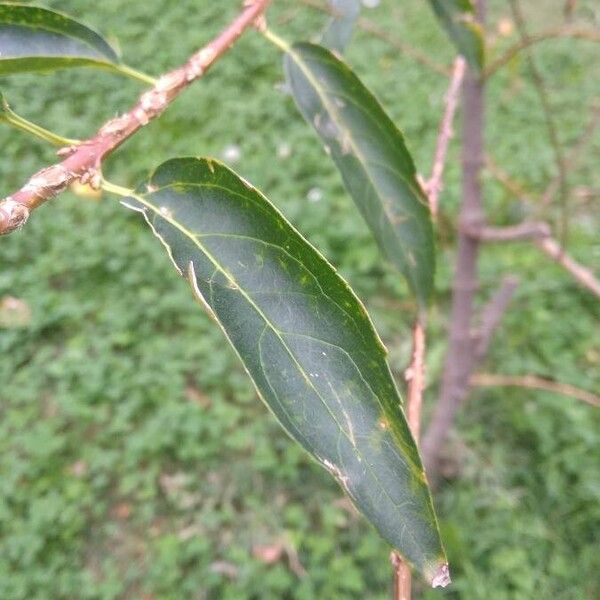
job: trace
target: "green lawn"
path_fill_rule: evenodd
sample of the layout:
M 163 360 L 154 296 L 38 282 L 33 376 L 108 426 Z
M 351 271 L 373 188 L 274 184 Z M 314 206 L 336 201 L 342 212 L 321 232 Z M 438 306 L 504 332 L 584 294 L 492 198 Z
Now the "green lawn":
M 11 295 L 28 303 L 33 317 L 25 329 L 0 329 L 0 600 L 384 599 L 390 596 L 389 548 L 349 507 L 336 483 L 288 439 L 261 402 L 218 329 L 192 300 L 189 289 L 145 227 L 113 197 L 92 200 L 66 194 L 36 212 L 23 232 L 0 240 L 0 298 Z M 478 389 L 466 405 L 453 444 L 461 468 L 435 497 L 455 582 L 444 592 L 419 591 L 419 597 L 508 600 L 539 598 L 590 600 L 600 595 L 600 487 L 598 451 L 599 412 L 571 398 L 519 389 Z M 259 187 L 341 271 L 367 305 L 386 344 L 399 383 L 410 352 L 409 330 L 412 308 L 405 284 L 385 265 L 330 162 L 280 86 L 283 77 L 278 51 L 252 31 L 160 119 L 133 139 L 105 165 L 107 179 L 131 187 L 163 160 L 177 155 L 223 156 L 232 145 L 241 151 L 234 168 Z M 484 368 L 488 372 L 543 375 L 591 390 L 600 391 L 599 302 L 526 244 L 485 248 L 481 262 L 482 300 L 493 291 L 501 275 L 514 272 L 523 280 Z M 239 1 L 51 0 L 45 4 L 69 13 L 109 35 L 131 65 L 154 74 L 177 64 L 222 27 L 238 8 Z M 421 172 L 429 172 L 446 81 L 379 40 L 357 32 L 347 58 L 404 131 Z M 17 112 L 65 135 L 84 138 L 106 119 L 131 105 L 141 86 L 109 73 L 79 70 L 41 77 L 25 76 L 2 80 L 2 89 Z M 487 143 L 493 158 L 532 192 L 541 191 L 556 172 L 542 114 L 524 60 L 516 60 L 491 83 Z M 540 44 L 535 54 L 548 83 L 561 140 L 572 144 L 586 123 L 589 105 L 600 96 L 599 45 L 571 39 Z M 438 244 L 437 302 L 432 312 L 426 409 L 434 404 L 443 359 L 455 243 L 453 226 L 460 195 L 457 143 L 451 151 Z M 596 136 L 569 178 L 570 253 L 599 270 L 598 218 L 600 134 Z M 442 64 L 452 61 L 452 48 L 421 0 L 382 0 L 378 8 L 364 12 L 397 38 L 416 46 Z M 0 131 L 0 198 L 19 187 L 27 176 L 53 160 L 53 150 L 4 127 Z M 271 28 L 291 40 L 305 38 L 322 26 L 325 17 L 293 0 L 278 0 L 271 12 Z M 518 221 L 528 209 L 487 177 L 486 200 L 490 221 L 499 225 Z M 560 22 L 561 3 L 544 0 L 528 6 L 534 31 Z M 581 27 L 600 29 L 597 0 L 579 2 Z M 259 550 L 280 544 L 290 551 L 271 564 Z M 509 14 L 504 1 L 492 1 L 491 22 Z M 497 34 L 495 50 L 511 43 Z M 561 212 L 553 205 L 548 218 L 557 220 Z M 295 551 L 306 575 L 295 565 Z

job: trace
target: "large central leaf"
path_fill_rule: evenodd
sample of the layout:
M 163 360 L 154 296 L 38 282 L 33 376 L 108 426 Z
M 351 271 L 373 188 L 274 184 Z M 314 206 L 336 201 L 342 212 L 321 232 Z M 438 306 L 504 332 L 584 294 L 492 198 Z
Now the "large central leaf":
M 216 319 L 245 366 L 262 398 L 289 434 L 331 472 L 358 507 L 385 538 L 434 583 L 446 565 L 429 491 L 419 456 L 403 414 L 400 399 L 385 359 L 385 351 L 363 306 L 331 266 L 260 193 L 219 162 L 190 158 L 170 160 L 159 167 L 136 196 L 126 201 L 130 207 L 143 212 L 149 224 L 165 246 L 179 273 L 188 279 L 197 298 Z
M 285 56 L 285 68 L 295 101 L 306 120 L 314 127 L 342 175 L 345 185 L 372 231 L 384 254 L 405 276 L 421 304 L 426 305 L 433 286 L 434 263 L 433 231 L 427 201 L 416 178 L 415 167 L 402 135 L 376 99 L 349 68 L 326 49 L 309 43 L 299 43 L 288 49 Z

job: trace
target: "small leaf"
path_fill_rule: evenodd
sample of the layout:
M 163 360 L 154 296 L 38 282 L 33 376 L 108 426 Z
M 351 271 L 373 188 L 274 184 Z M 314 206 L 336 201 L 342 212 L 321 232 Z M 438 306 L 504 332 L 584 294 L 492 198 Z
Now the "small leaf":
M 119 70 L 119 59 L 112 47 L 96 32 L 65 15 L 48 9 L 20 4 L 0 4 L 0 75 L 4 75 L 22 72 L 45 72 L 67 67 L 92 66 Z
M 290 48 L 285 56 L 285 68 L 294 99 L 306 120 L 315 128 L 340 171 L 347 188 L 372 231 L 385 256 L 404 274 L 422 306 L 426 304 L 432 289 L 435 264 L 432 225 L 428 204 L 417 180 L 415 167 L 402 135 L 375 98 L 350 69 L 330 52 L 319 46 L 301 42 Z
M 259 394 L 289 434 L 338 480 L 357 506 L 383 536 L 433 582 L 446 564 L 432 503 L 419 455 L 400 406 L 401 402 L 385 359 L 385 351 L 363 306 L 327 261 L 307 242 L 259 192 L 219 162 L 185 157 L 163 163 L 135 196 L 126 200 L 126 205 L 141 212 L 166 249 L 177 270 L 188 280 L 198 300 L 215 318 L 242 361 Z
M 448 34 L 460 54 L 462 54 L 472 68 L 479 73 L 483 70 L 485 55 L 485 49 L 483 32 L 480 24 L 475 21 L 475 10 L 471 0 L 429 0 L 431 7 Z
M 342 53 L 350 42 L 355 24 L 360 14 L 361 6 L 361 0 L 330 0 L 329 3 L 331 9 L 334 14 L 330 20 L 321 40 L 322 45 L 332 50 Z

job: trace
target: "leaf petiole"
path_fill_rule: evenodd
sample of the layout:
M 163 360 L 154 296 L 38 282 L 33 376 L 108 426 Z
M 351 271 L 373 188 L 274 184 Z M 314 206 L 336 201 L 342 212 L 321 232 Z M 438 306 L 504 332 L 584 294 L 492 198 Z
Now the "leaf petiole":
M 5 122 L 17 129 L 24 131 L 36 137 L 59 147 L 74 145 L 78 144 L 79 140 L 64 137 L 40 126 L 15 113 L 10 107 L 4 96 L 0 92 L 0 122 Z
M 131 189 L 115 184 L 103 179 L 101 185 L 102 189 L 110 193 L 123 197 L 131 197 L 135 196 L 135 190 Z
M 266 28 L 262 33 L 266 39 L 278 47 L 281 51 L 286 53 L 290 51 L 291 45 L 285 40 L 276 34 L 272 31 L 270 29 Z
M 121 74 L 129 77 L 136 80 L 153 86 L 156 84 L 157 80 L 151 76 L 146 74 L 131 67 L 125 64 L 121 63 L 119 64 L 111 65 L 111 68 Z

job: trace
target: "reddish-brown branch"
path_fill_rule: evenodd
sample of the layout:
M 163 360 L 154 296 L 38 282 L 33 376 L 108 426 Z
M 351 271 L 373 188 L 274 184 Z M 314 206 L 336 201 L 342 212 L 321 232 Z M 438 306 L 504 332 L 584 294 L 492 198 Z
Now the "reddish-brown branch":
M 416 443 L 418 444 L 420 429 L 422 398 L 425 385 L 425 335 L 424 316 L 416 319 L 413 329 L 412 340 L 412 355 L 411 362 L 405 373 L 405 379 L 407 383 L 407 392 L 406 413 L 409 426 Z M 399 553 L 393 551 L 390 558 L 394 569 L 394 585 L 393 600 L 411 600 L 412 577 L 409 565 L 404 561 Z
M 407 382 L 408 391 L 407 398 L 407 420 L 415 441 L 418 442 L 420 435 L 421 413 L 423 392 L 425 387 L 425 330 L 423 319 L 418 318 L 413 327 L 412 340 L 412 346 L 413 350 L 411 364 L 405 372 L 405 378 Z
M 489 65 L 485 71 L 485 78 L 490 77 L 499 69 L 508 63 L 521 51 L 533 45 L 547 40 L 559 38 L 569 38 L 589 41 L 594 42 L 600 42 L 600 31 L 580 29 L 571 27 L 560 27 L 556 28 L 550 28 L 537 33 L 531 34 L 525 39 L 520 40 L 506 50 L 502 55 L 492 62 Z
M 511 242 L 515 241 L 536 239 L 548 237 L 551 232 L 550 226 L 546 223 L 542 222 L 529 222 L 527 221 L 516 225 L 500 227 L 488 226 L 473 226 L 467 225 L 463 227 L 464 233 L 482 242 Z
M 466 63 L 463 57 L 457 57 L 454 64 L 453 72 L 445 100 L 446 105 L 445 110 L 440 126 L 431 177 L 425 184 L 430 206 L 431 212 L 434 218 L 437 216 L 439 201 L 439 196 L 442 190 L 442 184 L 445 165 L 449 142 L 453 135 L 453 124 L 466 67 Z
M 466 226 L 462 229 L 468 236 L 481 242 L 512 242 L 522 240 L 533 240 L 536 246 L 549 257 L 569 272 L 578 283 L 600 298 L 600 282 L 589 268 L 582 265 L 569 256 L 557 240 L 551 237 L 549 224 L 542 222 L 525 222 L 518 225 L 506 227 L 474 226 Z
M 409 426 L 416 443 L 419 443 L 423 394 L 425 386 L 426 320 L 425 313 L 420 313 L 415 322 L 412 334 L 412 355 L 410 364 L 404 373 L 408 389 L 406 407 L 406 413 Z M 394 568 L 393 593 L 393 600 L 410 600 L 412 592 L 412 578 L 410 566 L 406 563 L 398 552 L 392 551 L 390 559 Z M 433 587 L 447 587 L 451 582 L 449 566 L 445 563 L 440 568 L 431 582 Z
M 545 238 L 535 242 L 537 247 L 548 256 L 569 272 L 578 283 L 600 298 L 600 280 L 597 279 L 591 270 L 577 262 L 569 256 L 555 239 L 551 238 Z
M 567 254 L 558 241 L 548 235 L 533 235 L 534 242 L 541 251 L 570 273 L 573 278 L 581 285 L 600 298 L 600 281 L 590 269 L 580 264 Z M 507 174 L 497 168 L 493 163 L 489 163 L 490 172 L 504 185 L 507 190 L 519 197 L 523 197 L 525 194 L 518 185 L 511 180 Z M 593 119 L 569 156 L 569 163 L 574 164 L 577 159 L 583 145 L 587 143 L 589 137 L 596 126 L 597 114 Z M 488 236 L 493 241 L 504 241 L 498 239 L 498 232 L 505 240 L 510 238 L 506 234 L 506 228 L 492 228 L 480 227 L 480 231 L 484 232 L 483 236 L 479 234 L 479 239 L 485 238 L 486 233 L 495 232 L 493 236 Z M 514 227 L 527 229 L 537 224 L 533 223 L 524 224 Z M 543 233 L 544 227 L 539 227 L 546 224 L 538 223 L 539 234 Z M 516 228 L 511 228 L 513 234 Z M 470 234 L 475 234 L 474 228 Z M 534 228 L 531 233 L 535 233 Z
M 496 374 L 479 373 L 471 377 L 471 385 L 481 387 L 516 387 L 541 390 L 562 395 L 576 399 L 600 408 L 600 396 L 568 384 L 558 382 L 531 375 L 515 376 Z
M 410 567 L 408 565 L 396 551 L 392 551 L 390 558 L 394 572 L 393 591 L 392 600 L 411 600 L 412 596 L 412 579 Z
M 101 179 L 100 169 L 104 159 L 144 126 L 157 117 L 192 83 L 203 75 L 232 45 L 249 26 L 258 23 L 271 0 L 245 0 L 243 9 L 227 28 L 207 45 L 191 57 L 185 65 L 160 77 L 155 86 L 141 95 L 138 101 L 130 111 L 106 123 L 95 136 L 77 145 L 63 150 L 60 155 L 67 156 L 62 162 L 44 169 L 33 175 L 21 189 L 0 202 L 0 235 L 8 233 L 23 226 L 33 210 L 62 192 L 73 182 L 79 180 L 99 187 Z

